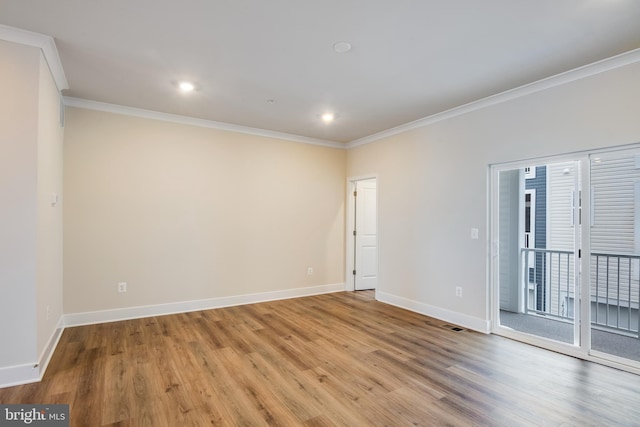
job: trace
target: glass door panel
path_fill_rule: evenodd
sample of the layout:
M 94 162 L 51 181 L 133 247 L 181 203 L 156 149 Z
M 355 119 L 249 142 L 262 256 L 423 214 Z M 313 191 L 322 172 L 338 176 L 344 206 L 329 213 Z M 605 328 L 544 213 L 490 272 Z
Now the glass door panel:
M 590 220 L 590 252 L 589 295 L 584 298 L 589 301 L 590 313 L 590 339 L 592 353 L 623 363 L 637 364 L 640 360 L 640 320 L 638 314 L 638 308 L 640 289 L 640 150 L 622 150 L 590 156 L 591 211 Z
M 576 254 L 580 244 L 579 191 L 580 163 L 575 161 L 534 165 L 497 171 L 497 211 L 498 257 L 497 268 L 499 316 L 499 325 L 516 331 L 574 345 L 580 344 L 576 331 L 577 301 L 575 284 L 577 275 Z

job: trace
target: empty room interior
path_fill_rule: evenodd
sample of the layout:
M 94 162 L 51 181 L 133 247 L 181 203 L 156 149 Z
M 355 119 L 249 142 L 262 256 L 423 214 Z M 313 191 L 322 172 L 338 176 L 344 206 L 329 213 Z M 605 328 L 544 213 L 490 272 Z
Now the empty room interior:
M 630 0 L 506 1 L 285 1 L 156 1 L 0 0 L 0 406 L 68 405 L 67 425 L 107 426 L 266 425 L 640 426 L 640 2 Z

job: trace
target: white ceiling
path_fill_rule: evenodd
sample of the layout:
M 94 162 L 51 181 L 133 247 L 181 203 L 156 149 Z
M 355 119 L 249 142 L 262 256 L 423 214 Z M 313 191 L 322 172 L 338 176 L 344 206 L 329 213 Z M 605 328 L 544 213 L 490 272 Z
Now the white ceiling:
M 326 0 L 318 2 L 295 0 L 0 0 L 0 23 L 54 37 L 70 88 L 63 93 L 67 96 L 338 142 L 347 142 L 640 47 L 640 0 Z M 183 79 L 195 81 L 198 90 L 187 95 L 179 93 L 174 84 Z M 334 53 L 332 45 L 345 40 L 354 46 L 349 53 Z M 338 118 L 328 126 L 320 120 L 321 113 L 332 110 Z

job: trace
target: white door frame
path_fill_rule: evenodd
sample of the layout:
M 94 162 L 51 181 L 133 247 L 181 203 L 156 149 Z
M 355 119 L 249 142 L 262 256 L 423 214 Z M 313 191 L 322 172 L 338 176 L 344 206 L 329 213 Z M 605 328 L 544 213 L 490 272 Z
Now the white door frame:
M 354 267 L 354 253 L 355 249 L 353 232 L 354 228 L 355 214 L 355 203 L 353 193 L 357 182 L 372 179 L 376 179 L 377 187 L 376 191 L 379 193 L 379 179 L 377 174 L 370 174 L 347 178 L 347 183 L 346 196 L 347 200 L 346 207 L 346 219 L 345 240 L 346 244 L 345 261 L 345 291 L 355 291 L 355 279 L 353 273 Z M 379 233 L 378 221 L 379 215 L 377 215 L 376 224 L 377 233 Z M 379 255 L 379 237 L 378 239 L 378 257 Z M 378 204 L 375 209 L 378 210 Z

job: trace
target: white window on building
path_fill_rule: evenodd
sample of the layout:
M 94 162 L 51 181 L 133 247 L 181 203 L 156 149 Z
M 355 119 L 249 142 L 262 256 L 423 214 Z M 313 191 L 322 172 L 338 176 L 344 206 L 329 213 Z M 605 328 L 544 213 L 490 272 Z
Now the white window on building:
M 525 179 L 535 179 L 536 177 L 536 168 L 535 166 L 533 167 L 525 167 L 524 169 L 524 173 Z

